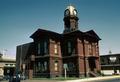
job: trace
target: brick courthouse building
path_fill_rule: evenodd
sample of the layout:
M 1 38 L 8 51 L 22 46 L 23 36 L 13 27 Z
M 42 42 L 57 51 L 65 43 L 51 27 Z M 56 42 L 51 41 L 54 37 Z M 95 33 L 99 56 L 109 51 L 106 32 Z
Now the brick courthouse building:
M 93 75 L 98 71 L 100 71 L 100 67 L 99 50 L 99 41 L 100 39 L 98 35 L 92 30 L 85 32 L 78 30 L 78 21 L 79 19 L 77 15 L 78 13 L 74 6 L 70 6 L 72 5 L 68 6 L 67 7 L 64 12 L 64 30 L 62 34 L 61 34 L 47 30 L 39 29 L 30 36 L 33 40 L 33 42 L 17 46 L 17 57 L 16 55 L 17 63 L 17 70 L 20 70 L 26 72 L 25 74 L 30 78 L 35 77 L 56 77 L 63 76 L 64 74 L 64 70 L 63 65 L 66 64 L 67 66 L 67 76 L 80 77 L 82 76 Z M 23 69 L 22 65 L 26 65 L 25 66 Z

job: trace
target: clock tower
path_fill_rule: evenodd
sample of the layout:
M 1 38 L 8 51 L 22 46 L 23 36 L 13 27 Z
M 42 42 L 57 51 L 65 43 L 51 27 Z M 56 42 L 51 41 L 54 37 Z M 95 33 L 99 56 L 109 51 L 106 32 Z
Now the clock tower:
M 78 22 L 79 18 L 77 16 L 78 12 L 77 14 L 77 11 L 74 6 L 70 5 L 68 6 L 67 6 L 66 10 L 64 12 L 64 20 L 63 18 L 64 22 L 64 33 L 72 32 L 73 31 L 78 30 Z

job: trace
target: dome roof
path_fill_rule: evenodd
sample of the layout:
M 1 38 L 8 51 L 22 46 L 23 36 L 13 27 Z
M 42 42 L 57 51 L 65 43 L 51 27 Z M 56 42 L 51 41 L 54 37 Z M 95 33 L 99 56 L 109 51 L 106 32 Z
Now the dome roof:
M 74 12 L 72 11 L 76 10 L 74 6 L 70 5 L 68 6 L 67 6 L 66 10 L 69 10 L 70 11 L 70 15 L 74 15 Z

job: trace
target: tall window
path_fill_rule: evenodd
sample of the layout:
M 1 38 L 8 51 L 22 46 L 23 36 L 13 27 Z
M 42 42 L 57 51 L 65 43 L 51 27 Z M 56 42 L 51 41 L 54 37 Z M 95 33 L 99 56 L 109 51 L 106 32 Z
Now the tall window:
M 57 71 L 58 71 L 58 61 L 55 61 L 54 66 L 54 70 Z
M 88 44 L 88 52 L 90 56 L 92 52 L 92 45 L 90 44 Z
M 36 67 L 36 72 L 40 72 L 47 71 L 48 67 L 47 66 L 47 61 L 43 61 L 45 62 L 37 62 Z
M 45 60 L 44 65 L 44 69 L 46 72 L 47 68 L 47 62 Z
M 72 51 L 72 46 L 71 42 L 68 42 L 68 46 L 67 44 L 68 48 L 68 53 L 71 53 Z
M 42 53 L 41 52 L 41 45 L 42 44 L 38 43 L 38 54 Z
M 47 49 L 47 43 L 48 42 L 44 41 L 44 52 L 46 55 L 47 52 L 48 47 Z
M 36 70 L 38 73 L 41 69 L 41 63 L 39 61 L 37 64 Z
M 38 54 L 44 55 L 48 53 L 48 46 L 47 41 L 42 41 L 38 43 Z
M 54 46 L 54 53 L 57 54 L 58 54 L 58 47 L 56 43 Z
M 95 46 L 96 50 L 96 54 L 100 53 L 99 52 L 98 48 L 99 50 L 98 45 L 96 42 Z

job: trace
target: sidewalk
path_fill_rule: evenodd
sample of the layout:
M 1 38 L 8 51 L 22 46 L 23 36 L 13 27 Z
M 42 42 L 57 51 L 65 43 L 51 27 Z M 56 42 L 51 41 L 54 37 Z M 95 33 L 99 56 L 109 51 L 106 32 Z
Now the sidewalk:
M 111 79 L 116 78 L 120 78 L 120 75 L 116 75 L 118 76 L 110 76 L 98 77 L 88 78 L 75 80 L 71 80 L 63 81 L 58 81 L 61 82 L 88 82 L 101 80 Z
M 20 82 L 85 82 L 96 81 L 97 82 L 99 80 L 103 80 L 116 78 L 120 78 L 120 75 L 116 75 L 118 76 L 109 76 L 99 77 L 87 78 L 83 79 L 69 80 L 59 81 L 61 80 L 23 80 Z M 7 81 L 0 81 L 3 82 L 9 82 Z

